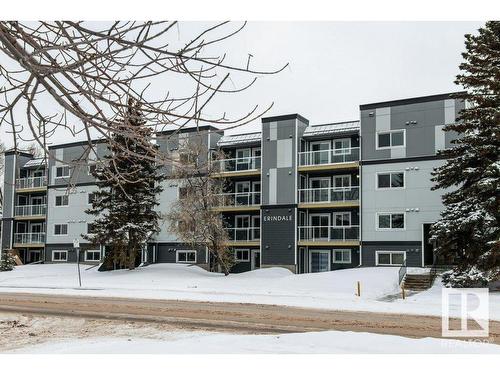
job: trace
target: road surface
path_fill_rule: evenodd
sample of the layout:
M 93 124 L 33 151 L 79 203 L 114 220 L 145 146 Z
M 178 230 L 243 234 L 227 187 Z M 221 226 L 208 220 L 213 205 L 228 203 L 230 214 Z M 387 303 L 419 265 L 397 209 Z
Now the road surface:
M 332 330 L 366 332 L 396 335 L 416 338 L 427 337 L 441 338 L 441 317 L 379 313 L 325 310 L 269 305 L 167 300 L 51 295 L 20 293 L 0 293 L 0 311 L 14 313 L 128 321 L 160 323 L 183 329 L 201 329 L 238 332 L 243 333 L 282 333 Z M 500 321 L 490 321 L 490 341 L 500 345 Z M 459 327 L 459 321 L 453 321 L 451 327 Z

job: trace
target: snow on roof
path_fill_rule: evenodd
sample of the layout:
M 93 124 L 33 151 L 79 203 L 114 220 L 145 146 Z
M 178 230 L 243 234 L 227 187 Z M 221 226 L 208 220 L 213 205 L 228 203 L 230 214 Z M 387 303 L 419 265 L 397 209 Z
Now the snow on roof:
M 312 126 L 308 126 L 304 132 L 303 137 L 309 137 L 321 135 L 332 134 L 345 133 L 349 133 L 359 131 L 360 127 L 360 121 L 356 121 L 344 122 Z
M 28 161 L 23 167 L 23 168 L 36 167 L 44 166 L 46 164 L 44 158 L 36 158 Z
M 260 142 L 262 136 L 260 132 L 253 133 L 242 134 L 232 135 L 225 135 L 220 138 L 217 144 L 219 146 L 226 146 L 242 144 L 249 143 L 253 143 Z

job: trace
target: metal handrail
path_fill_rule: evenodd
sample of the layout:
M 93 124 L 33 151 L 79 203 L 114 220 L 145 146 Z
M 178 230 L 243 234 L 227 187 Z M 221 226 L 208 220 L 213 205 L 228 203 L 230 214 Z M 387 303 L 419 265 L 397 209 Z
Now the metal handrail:
M 260 205 L 261 201 L 261 191 L 253 191 L 251 192 L 222 193 L 217 195 L 216 205 L 220 207 L 245 206 Z
M 47 176 L 41 176 L 37 177 L 32 177 L 20 178 L 16 179 L 16 189 L 24 189 L 31 188 L 46 187 L 47 185 Z
M 246 227 L 244 228 L 225 228 L 228 232 L 229 240 L 237 242 L 240 241 L 246 242 L 260 240 L 260 227 Z
M 398 283 L 400 286 L 407 273 L 406 259 L 405 259 L 398 272 L 399 279 L 399 283 Z
M 359 147 L 351 147 L 349 148 L 331 149 L 325 150 L 305 151 L 299 152 L 299 166 L 321 165 L 328 164 L 333 164 L 351 162 L 360 160 L 360 156 Z
M 261 156 L 248 156 L 250 157 L 245 157 L 225 159 L 215 160 L 212 161 L 214 168 L 215 172 L 225 172 L 244 171 L 248 171 L 257 170 L 261 168 Z
M 310 203 L 327 202 L 350 201 L 359 201 L 359 186 L 350 186 L 348 187 L 338 187 L 316 188 L 309 188 L 299 189 L 299 203 Z
M 299 240 L 316 241 L 342 241 L 359 240 L 359 225 L 341 226 L 328 226 L 298 226 Z
M 29 243 L 36 243 L 36 244 L 45 242 L 45 232 L 41 232 L 37 233 L 16 233 L 14 236 L 14 243 L 28 244 Z
M 46 215 L 47 207 L 46 203 L 41 205 L 27 205 L 15 206 L 15 216 L 42 216 Z

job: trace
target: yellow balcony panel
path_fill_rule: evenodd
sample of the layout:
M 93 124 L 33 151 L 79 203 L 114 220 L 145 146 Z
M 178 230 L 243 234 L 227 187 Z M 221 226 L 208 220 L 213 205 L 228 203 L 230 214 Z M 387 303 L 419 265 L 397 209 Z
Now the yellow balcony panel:
M 260 168 L 259 170 L 254 170 L 234 171 L 228 171 L 212 173 L 211 176 L 215 178 L 224 178 L 237 177 L 256 176 L 260 176 L 261 172 Z
M 13 247 L 18 248 L 18 247 L 35 248 L 43 248 L 44 246 L 44 244 L 42 243 L 13 243 Z
M 354 162 L 339 163 L 331 164 L 311 165 L 307 165 L 299 166 L 298 169 L 299 172 L 316 171 L 334 170 L 355 169 L 359 168 L 359 162 Z
M 347 201 L 331 202 L 327 202 L 305 203 L 300 203 L 298 204 L 298 208 L 306 209 L 319 208 L 340 208 L 359 207 L 359 200 L 355 200 L 357 201 Z
M 26 220 L 45 220 L 45 215 L 37 215 L 31 216 L 27 215 L 29 216 L 14 216 L 14 219 L 17 220 L 21 221 Z
M 41 187 L 20 188 L 15 188 L 16 192 L 20 193 L 39 192 L 46 192 L 47 190 L 47 186 L 43 186 Z
M 260 246 L 260 241 L 258 240 L 254 241 L 230 241 L 226 244 L 229 246 L 234 247 L 241 247 L 256 246 Z
M 312 247 L 316 246 L 321 247 L 338 247 L 355 246 L 359 246 L 359 240 L 334 241 L 319 241 L 321 240 L 313 241 L 304 240 L 298 242 L 299 247 L 300 246 L 308 246 Z
M 215 207 L 214 209 L 215 211 L 224 212 L 233 212 L 252 211 L 259 211 L 261 206 L 257 205 L 250 205 L 248 206 L 231 206 Z

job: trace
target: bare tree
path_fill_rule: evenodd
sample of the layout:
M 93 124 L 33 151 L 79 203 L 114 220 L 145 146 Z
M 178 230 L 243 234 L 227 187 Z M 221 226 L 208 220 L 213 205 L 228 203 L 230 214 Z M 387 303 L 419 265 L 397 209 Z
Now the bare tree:
M 4 168 L 4 162 L 5 164 L 4 157 L 5 147 L 3 143 L 1 141 L 0 143 L 0 212 L 2 212 L 3 204 L 3 188 Z
M 179 151 L 179 160 L 173 165 L 174 169 L 171 178 L 176 179 L 180 187 L 180 198 L 172 204 L 164 218 L 168 221 L 170 231 L 182 241 L 191 245 L 195 248 L 206 247 L 213 261 L 211 265 L 213 270 L 221 271 L 227 276 L 234 262 L 234 257 L 228 246 L 229 237 L 222 215 L 215 208 L 221 204 L 221 195 L 225 183 L 224 179 L 213 179 L 213 174 L 218 172 L 217 159 L 224 158 L 223 154 L 215 154 L 209 157 L 207 147 L 201 140 L 192 141 L 184 145 Z
M 0 123 L 12 136 L 14 149 L 18 148 L 18 140 L 33 140 L 46 152 L 51 137 L 55 132 L 66 131 L 72 136 L 83 136 L 88 142 L 88 148 L 93 149 L 92 138 L 104 138 L 113 144 L 112 132 L 121 125 L 120 121 L 126 114 L 128 98 L 133 99 L 141 109 L 147 124 L 157 132 L 171 126 L 179 131 L 187 125 L 205 123 L 229 128 L 240 126 L 260 117 L 273 105 L 261 110 L 257 105 L 244 114 L 229 119 L 225 113 L 212 116 L 207 115 L 209 104 L 220 94 L 235 94 L 252 86 L 260 75 L 277 73 L 286 67 L 271 71 L 252 69 L 249 58 L 239 66 L 228 62 L 223 43 L 243 29 L 244 25 L 236 26 L 227 22 L 217 23 L 200 30 L 186 41 L 180 41 L 178 22 L 128 22 L 92 23 L 64 21 L 35 22 L 0 21 Z M 150 158 L 152 163 L 171 163 L 167 155 L 160 154 L 152 143 L 138 138 L 137 143 L 151 151 L 137 156 Z M 169 82 L 181 79 L 183 93 L 173 93 L 168 90 Z M 134 138 L 134 131 L 125 129 L 128 137 Z M 237 87 L 234 78 L 243 83 Z M 86 161 L 78 160 L 73 163 L 82 163 Z

